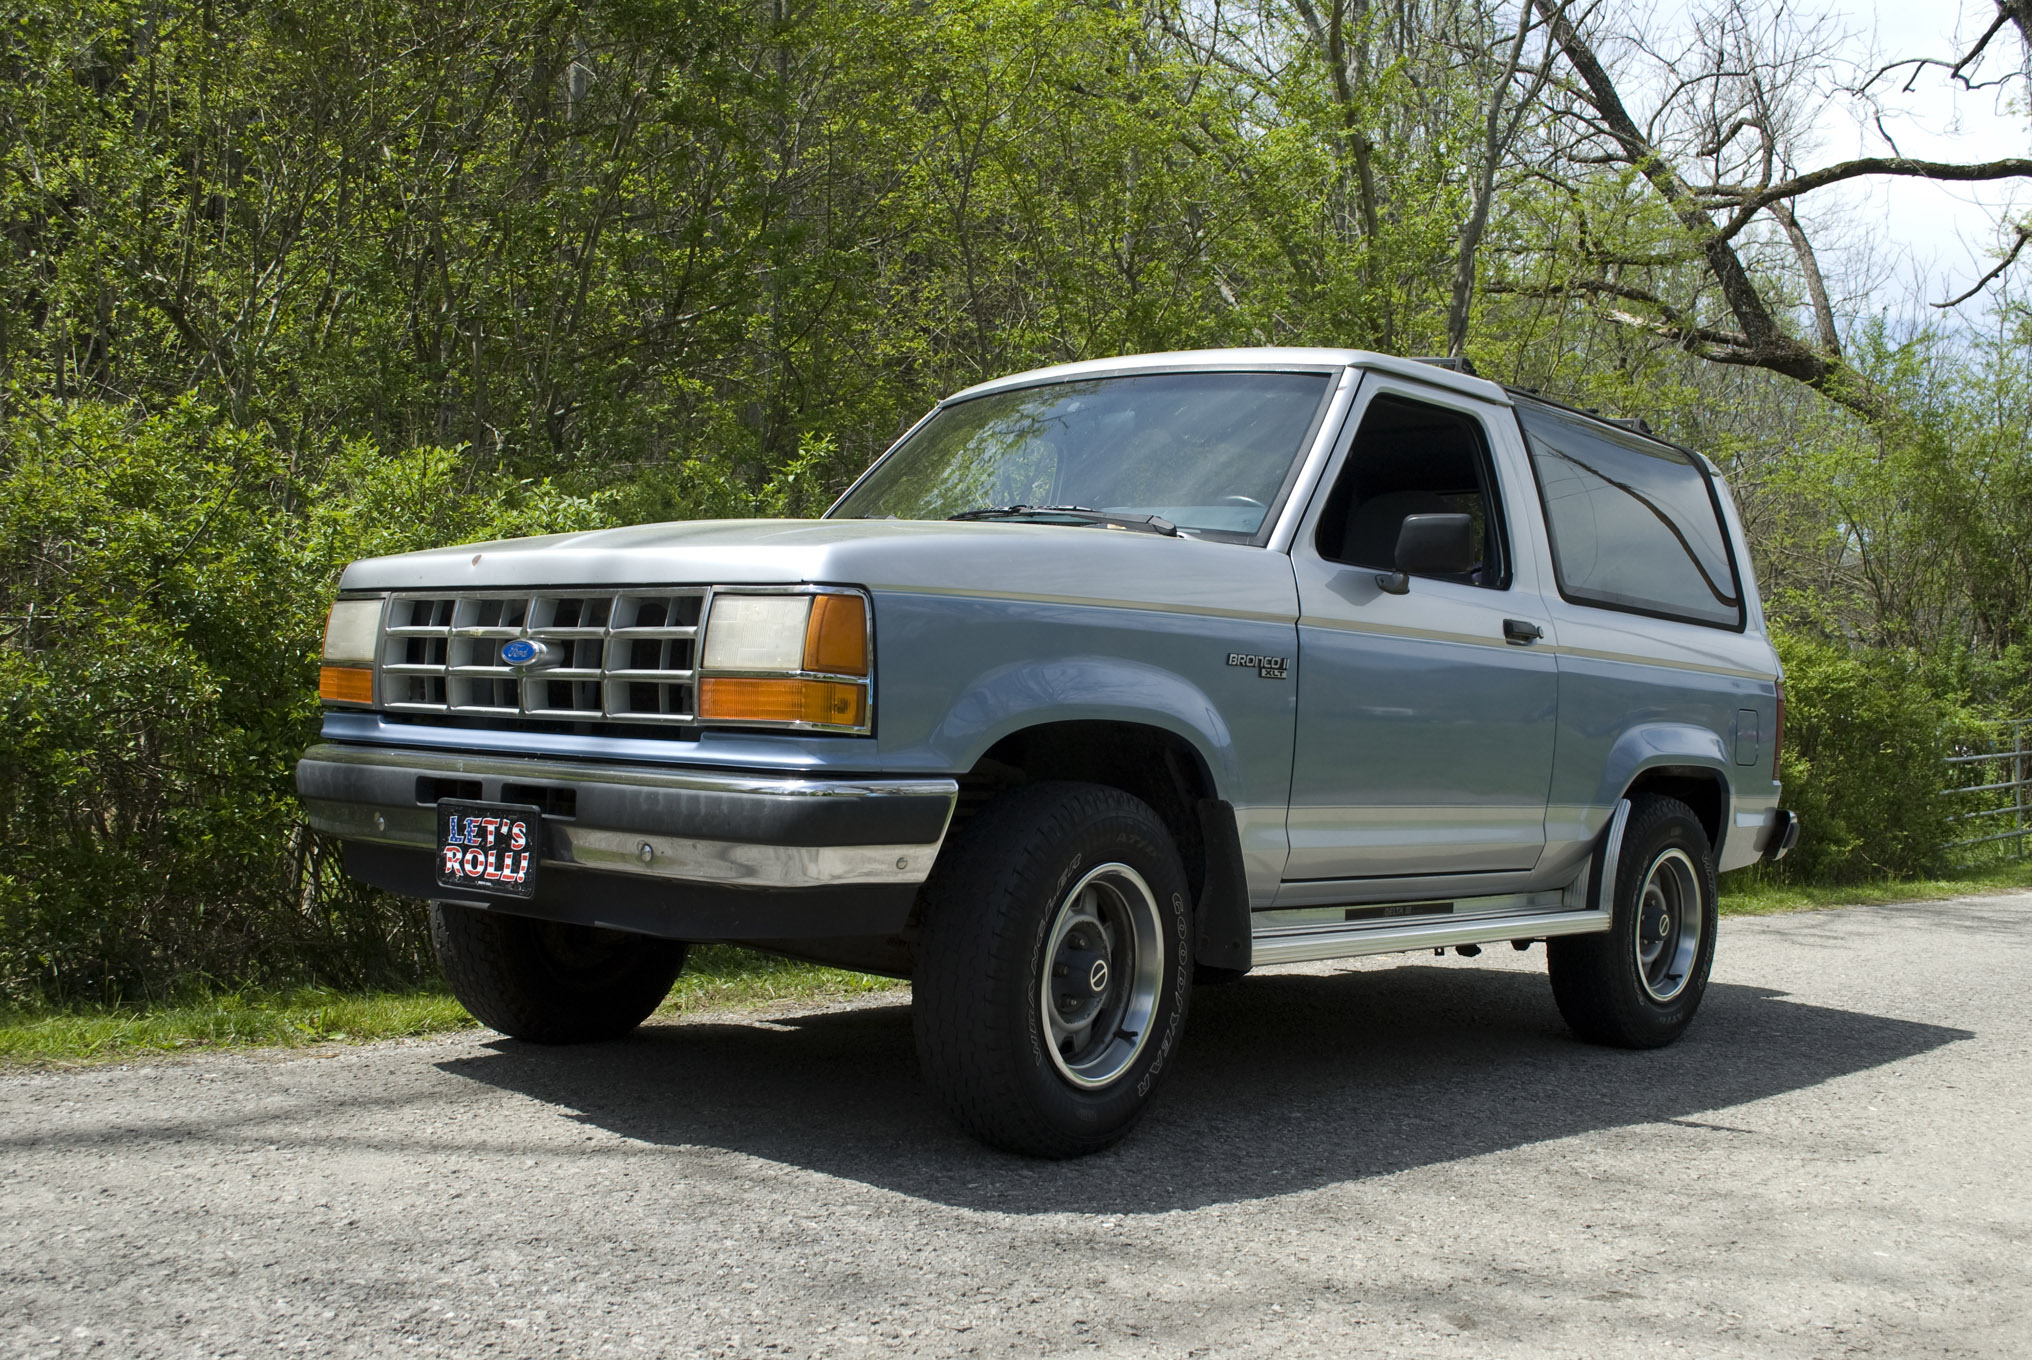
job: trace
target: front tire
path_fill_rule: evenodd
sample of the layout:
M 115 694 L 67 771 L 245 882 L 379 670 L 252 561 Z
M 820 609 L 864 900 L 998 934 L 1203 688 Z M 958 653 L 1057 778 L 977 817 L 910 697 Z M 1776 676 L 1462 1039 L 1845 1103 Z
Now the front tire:
M 1055 1159 L 1095 1152 L 1119 1140 L 1142 1114 L 1183 1033 L 1192 979 L 1190 899 L 1179 854 L 1163 824 L 1146 804 L 1118 790 L 1089 784 L 1045 783 L 1014 790 L 979 813 L 927 884 L 914 983 L 913 1020 L 924 1079 L 958 1124 L 983 1142 L 1014 1152 Z
M 434 901 L 431 906 L 432 941 L 440 969 L 461 1004 L 485 1025 L 511 1037 L 542 1044 L 572 1044 L 620 1037 L 636 1028 L 665 998 L 682 967 L 689 947 L 686 943 L 589 926 L 558 923 Z
M 1641 796 L 1633 801 L 1613 891 L 1610 930 L 1595 934 L 1555 937 L 1547 942 L 1550 977 L 1558 1010 L 1578 1036 L 1591 1042 L 1636 1049 L 1663 1047 L 1678 1038 L 1699 1008 L 1711 969 L 1718 919 L 1716 878 L 1712 853 L 1704 828 L 1687 804 L 1667 797 Z

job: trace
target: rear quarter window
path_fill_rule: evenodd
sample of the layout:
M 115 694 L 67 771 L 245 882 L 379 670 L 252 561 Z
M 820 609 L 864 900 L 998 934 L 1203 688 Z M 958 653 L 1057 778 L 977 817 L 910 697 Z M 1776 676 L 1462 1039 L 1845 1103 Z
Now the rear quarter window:
M 1719 627 L 1740 628 L 1745 624 L 1742 592 L 1715 491 L 1707 472 L 1692 455 L 1669 446 L 1618 434 L 1583 418 L 1520 402 L 1517 406 L 1547 522 L 1560 594 L 1569 601 Z

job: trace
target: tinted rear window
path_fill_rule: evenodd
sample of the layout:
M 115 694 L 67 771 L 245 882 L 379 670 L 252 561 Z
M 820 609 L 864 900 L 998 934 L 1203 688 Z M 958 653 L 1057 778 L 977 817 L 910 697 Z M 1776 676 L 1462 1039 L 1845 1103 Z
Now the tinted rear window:
M 1714 489 L 1705 470 L 1686 452 L 1632 436 L 1624 437 L 1580 417 L 1520 402 L 1518 408 L 1547 520 L 1559 589 L 1568 600 L 1718 626 L 1741 627 L 1744 615 L 1739 584 Z

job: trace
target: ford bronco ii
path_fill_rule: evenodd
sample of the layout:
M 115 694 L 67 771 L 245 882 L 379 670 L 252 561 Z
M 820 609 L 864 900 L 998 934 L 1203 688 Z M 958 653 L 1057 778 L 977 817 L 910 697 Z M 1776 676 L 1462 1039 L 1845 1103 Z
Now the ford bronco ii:
M 1580 1037 L 1635 1048 L 1669 1043 L 1700 1006 L 1716 940 L 1716 874 L 1789 849 L 1799 826 L 1778 801 L 1783 692 L 1732 502 L 1707 460 L 1642 432 L 1438 365 L 1355 350 L 1261 349 L 1149 355 L 1055 367 L 987 382 L 943 400 L 817 520 L 681 522 L 425 551 L 355 563 L 345 572 L 323 645 L 323 735 L 297 769 L 308 814 L 361 880 L 430 901 L 434 943 L 448 982 L 477 1018 L 512 1037 L 561 1044 L 623 1035 L 658 1006 L 695 941 L 726 941 L 913 980 L 914 1032 L 927 1085 L 962 1126 L 1000 1147 L 1057 1157 L 1106 1147 L 1131 1127 L 1176 1054 L 1193 986 L 1267 965 L 1408 950 L 1544 941 L 1556 1006 Z

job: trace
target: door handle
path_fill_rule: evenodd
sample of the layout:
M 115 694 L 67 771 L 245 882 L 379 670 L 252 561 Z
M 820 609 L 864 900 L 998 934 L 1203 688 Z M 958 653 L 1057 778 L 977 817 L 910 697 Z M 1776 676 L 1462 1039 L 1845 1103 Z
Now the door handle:
M 1504 620 L 1503 627 L 1506 641 L 1512 644 L 1527 646 L 1543 637 L 1543 629 L 1538 625 L 1526 620 L 1510 618 Z

